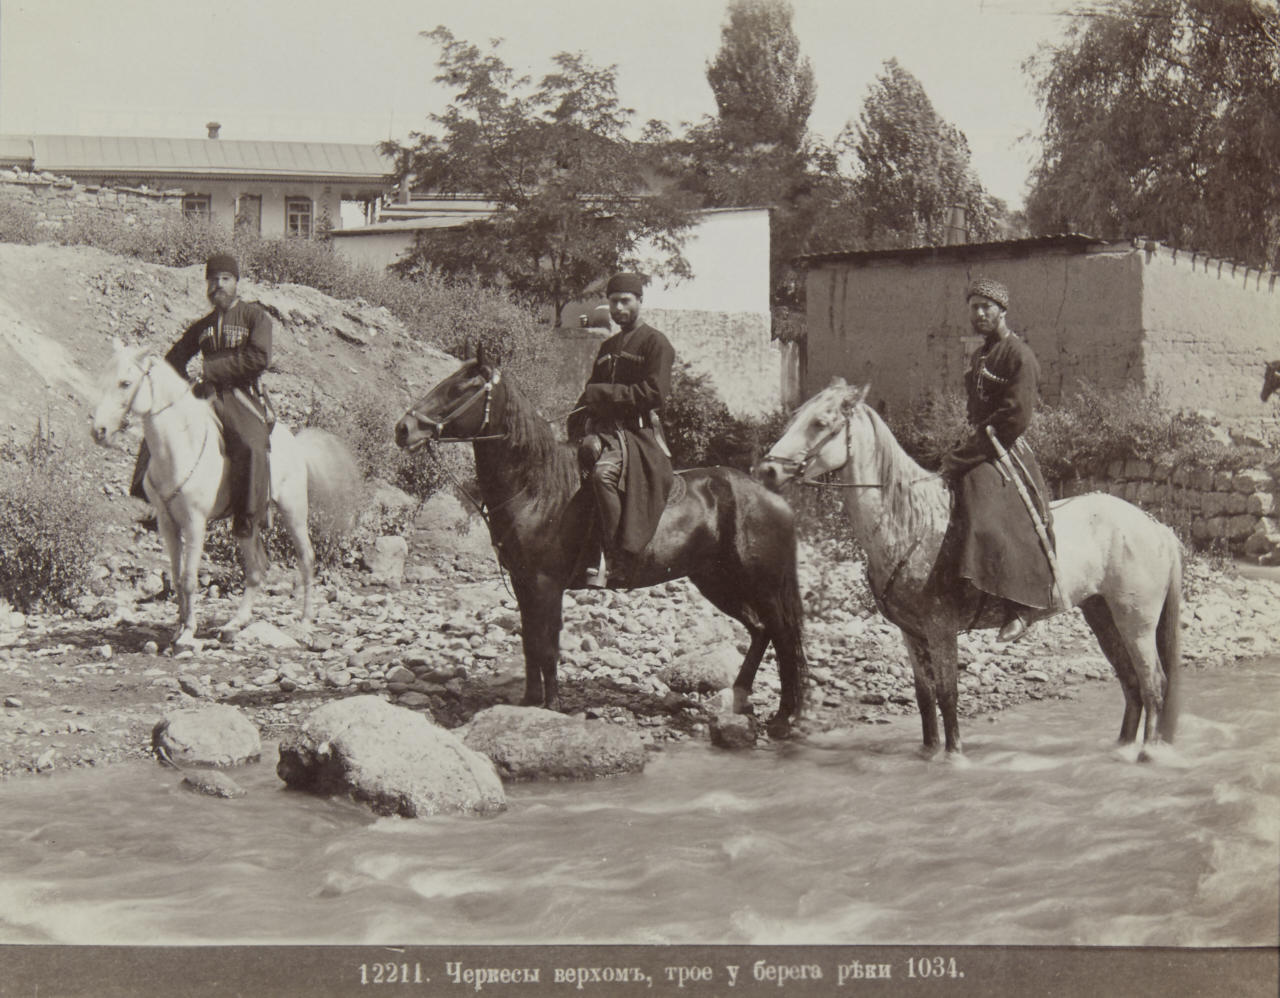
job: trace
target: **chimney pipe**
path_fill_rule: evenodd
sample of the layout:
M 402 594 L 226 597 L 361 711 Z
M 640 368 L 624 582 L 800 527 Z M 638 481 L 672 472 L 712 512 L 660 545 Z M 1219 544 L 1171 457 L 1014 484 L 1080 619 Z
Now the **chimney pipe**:
M 216 121 L 209 121 L 206 125 L 208 132 L 208 138 L 215 140 L 219 138 L 220 123 Z

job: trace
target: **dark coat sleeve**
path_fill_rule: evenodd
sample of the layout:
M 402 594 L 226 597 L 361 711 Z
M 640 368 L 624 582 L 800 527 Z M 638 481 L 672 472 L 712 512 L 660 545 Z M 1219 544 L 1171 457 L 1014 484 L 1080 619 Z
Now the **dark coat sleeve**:
M 201 331 L 205 325 L 205 320 L 201 319 L 189 326 L 165 355 L 165 360 L 185 379 L 187 375 L 187 367 L 190 361 L 200 349 L 199 341 Z
M 644 415 L 656 409 L 661 409 L 670 390 L 674 350 L 665 336 L 654 330 L 640 344 L 640 377 L 632 383 L 592 383 L 587 385 L 581 400 L 591 413 L 600 417 L 622 420 Z
M 239 347 L 207 353 L 204 359 L 204 378 L 220 386 L 246 385 L 252 383 L 270 364 L 272 341 L 272 323 L 269 314 L 259 306 L 246 307 L 244 317 L 248 322 L 249 336 Z
M 969 384 L 969 416 L 974 430 L 965 441 L 945 457 L 943 468 L 946 475 L 958 476 L 978 464 L 995 459 L 996 453 L 986 432 L 989 425 L 1004 448 L 1008 449 L 1028 428 L 1034 413 L 1038 389 L 1038 364 L 1026 345 L 1011 338 L 995 347 L 987 356 L 987 367 L 1006 382 L 984 402 L 977 400 L 976 385 Z

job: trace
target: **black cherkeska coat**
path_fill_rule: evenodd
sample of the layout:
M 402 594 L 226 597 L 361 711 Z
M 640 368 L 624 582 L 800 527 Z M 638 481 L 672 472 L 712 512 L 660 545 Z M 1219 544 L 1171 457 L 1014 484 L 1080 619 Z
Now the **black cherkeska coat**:
M 622 484 L 623 506 L 618 542 L 622 551 L 633 554 L 642 550 L 654 534 L 675 476 L 669 458 L 659 443 L 653 425 L 653 415 L 660 411 L 670 391 L 674 350 L 664 334 L 642 322 L 630 330 L 612 335 L 600 345 L 587 383 L 567 427 L 571 438 L 579 439 L 589 433 L 616 433 L 622 438 L 624 457 Z
M 948 456 L 956 498 L 950 541 L 956 546 L 958 575 L 984 592 L 1031 607 L 1045 609 L 1052 605 L 1053 575 L 1031 517 L 1013 482 L 995 465 L 996 453 L 985 429 L 990 426 L 1010 456 L 1051 537 L 1047 490 L 1037 461 L 1023 436 L 1031 421 L 1038 396 L 1039 365 L 1029 346 L 1014 333 L 1001 338 L 991 335 L 973 352 L 965 379 L 971 436 Z

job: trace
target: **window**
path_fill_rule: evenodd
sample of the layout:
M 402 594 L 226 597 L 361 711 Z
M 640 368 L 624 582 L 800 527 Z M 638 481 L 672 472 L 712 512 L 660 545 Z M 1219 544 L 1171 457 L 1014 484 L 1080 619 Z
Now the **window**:
M 307 239 L 311 238 L 313 229 L 313 204 L 310 198 L 287 198 L 285 204 L 285 211 L 286 221 L 285 232 L 286 236 Z
M 211 199 L 209 195 L 185 195 L 182 201 L 182 211 L 184 218 L 209 221 L 211 217 Z
M 261 207 L 262 199 L 260 195 L 242 194 L 237 199 L 236 215 L 234 224 L 237 231 L 246 231 L 256 234 L 261 234 Z

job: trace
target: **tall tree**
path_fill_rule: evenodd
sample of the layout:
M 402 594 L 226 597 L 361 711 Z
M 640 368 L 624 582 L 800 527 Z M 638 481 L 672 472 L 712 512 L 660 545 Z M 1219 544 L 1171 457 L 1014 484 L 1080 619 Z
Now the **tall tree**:
M 625 135 L 633 111 L 619 105 L 616 93 L 616 67 L 597 68 L 579 54 L 561 53 L 554 58 L 557 69 L 534 86 L 528 77 L 519 76 L 499 57 L 495 41 L 488 52 L 454 37 L 448 29 L 439 27 L 423 35 L 440 46 L 437 81 L 456 89 L 454 98 L 443 113 L 430 116 L 440 133 L 411 133 L 411 144 L 383 143 L 383 151 L 395 157 L 398 177 L 425 192 L 479 194 L 494 204 L 493 215 L 459 229 L 425 234 L 399 268 L 406 274 L 425 269 L 476 275 L 527 300 L 552 307 L 558 325 L 564 305 L 583 296 L 597 279 L 620 266 L 634 263 L 643 243 L 656 247 L 659 255 L 652 268 L 657 274 L 687 276 L 689 268 L 679 249 L 691 219 L 679 198 L 648 191 L 643 161 Z
M 1102 237 L 1145 235 L 1261 266 L 1279 266 L 1280 216 L 1280 14 L 1274 4 L 1251 0 L 1118 0 L 1082 11 L 1061 44 L 1045 48 L 1023 67 L 1034 77 L 1045 116 L 1042 151 L 1026 208 L 1034 231 L 1053 232 L 1068 226 Z
M 719 124 L 725 139 L 734 146 L 771 145 L 794 151 L 801 149 L 817 89 L 810 61 L 801 55 L 799 43 L 792 26 L 793 7 L 784 0 L 730 0 L 727 20 L 721 28 L 721 48 L 705 73 L 717 103 Z
M 985 237 L 992 234 L 1003 205 L 986 193 L 970 165 L 970 151 L 964 133 L 938 115 L 919 80 L 891 58 L 870 88 L 856 126 L 847 126 L 836 144 L 857 157 L 857 171 L 854 182 L 857 198 L 862 205 L 865 242 L 874 246 L 917 245 L 943 242 L 950 207 L 963 207 L 970 236 Z

